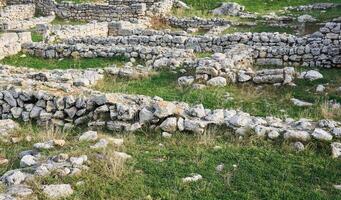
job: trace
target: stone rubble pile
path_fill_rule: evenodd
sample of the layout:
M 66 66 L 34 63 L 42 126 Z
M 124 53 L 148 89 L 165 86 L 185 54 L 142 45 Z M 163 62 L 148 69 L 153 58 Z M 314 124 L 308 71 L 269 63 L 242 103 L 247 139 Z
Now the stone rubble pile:
M 33 191 L 31 187 L 28 183 L 36 177 L 43 177 L 48 176 L 53 173 L 61 177 L 68 176 L 77 176 L 83 171 L 89 168 L 87 164 L 88 158 L 85 154 L 76 158 L 64 153 L 45 158 L 40 152 L 41 149 L 49 149 L 56 148 L 53 140 L 43 143 L 38 143 L 34 145 L 35 149 L 24 151 L 19 154 L 20 162 L 20 168 L 8 171 L 0 177 L 0 181 L 6 186 L 5 193 L 0 193 L 0 197 L 5 197 L 5 199 L 16 198 L 29 198 L 33 196 Z M 41 189 L 46 196 L 54 199 L 66 197 L 73 193 L 71 186 L 67 184 L 62 184 L 60 185 L 43 185 Z
M 0 88 L 4 88 L 11 84 L 26 89 L 40 89 L 52 91 L 74 92 L 81 91 L 86 92 L 86 87 L 93 85 L 99 80 L 103 79 L 103 70 L 99 69 L 89 69 L 81 70 L 77 69 L 59 70 L 41 70 L 39 71 L 27 68 L 18 68 L 5 65 L 0 65 Z

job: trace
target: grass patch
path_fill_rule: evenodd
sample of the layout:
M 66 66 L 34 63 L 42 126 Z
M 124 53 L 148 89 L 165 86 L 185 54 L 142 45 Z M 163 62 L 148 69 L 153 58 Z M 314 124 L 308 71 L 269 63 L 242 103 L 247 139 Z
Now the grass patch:
M 18 54 L 13 56 L 7 57 L 0 61 L 0 63 L 15 66 L 22 67 L 26 67 L 38 69 L 75 69 L 98 68 L 102 68 L 107 67 L 114 64 L 120 66 L 129 60 L 124 57 L 102 58 L 86 58 L 74 59 L 70 58 L 58 59 L 45 59 L 38 57 L 33 56 L 24 54 Z
M 206 11 L 211 10 L 219 6 L 221 2 L 235 2 L 240 4 L 246 7 L 246 10 L 252 12 L 265 13 L 273 11 L 277 11 L 287 6 L 295 6 L 309 4 L 313 3 L 328 2 L 340 3 L 340 1 L 338 0 L 235 0 L 231 1 L 225 0 L 184 0 L 187 4 L 195 8 L 193 9 Z
M 51 23 L 51 24 L 56 25 L 78 25 L 85 24 L 88 22 L 81 20 L 66 20 L 61 18 L 57 16 L 56 16 L 54 20 Z
M 53 174 L 49 176 L 36 179 L 32 184 L 38 199 L 46 199 L 40 192 L 39 186 L 43 184 L 71 184 L 75 192 L 69 199 L 172 199 L 300 199 L 337 199 L 341 195 L 341 191 L 333 188 L 333 184 L 339 184 L 341 173 L 341 161 L 331 158 L 329 151 L 326 144 L 308 144 L 305 151 L 298 153 L 292 151 L 287 143 L 277 144 L 253 138 L 246 139 L 242 141 L 236 139 L 228 133 L 216 132 L 210 132 L 206 135 L 196 135 L 174 134 L 172 138 L 166 139 L 157 134 L 143 131 L 134 135 L 124 135 L 124 146 L 120 147 L 109 146 L 104 150 L 92 150 L 88 148 L 91 143 L 79 142 L 75 136 L 81 132 L 77 131 L 72 133 L 64 133 L 67 142 L 63 148 L 58 148 L 42 152 L 44 156 L 52 156 L 61 153 L 77 156 L 86 154 L 91 162 L 89 170 L 85 171 L 78 176 L 66 177 L 59 177 Z M 33 144 L 46 138 L 46 131 L 29 126 L 19 132 L 33 137 L 32 142 L 21 142 L 17 144 L 0 143 L 0 153 L 10 160 L 10 164 L 4 167 L 0 165 L 0 175 L 8 170 L 17 168 L 19 164 L 18 153 L 24 150 L 31 149 Z M 121 162 L 110 157 L 113 151 L 122 151 L 132 155 L 133 159 L 125 163 Z M 192 173 L 202 174 L 203 179 L 194 183 L 183 183 L 181 179 L 188 176 Z M 223 172 L 218 172 L 214 169 L 220 164 L 224 164 Z M 221 146 L 220 150 L 215 150 L 214 146 Z M 105 134 L 99 137 L 107 137 Z M 81 180 L 82 184 L 78 184 Z
M 259 88 L 251 84 L 231 84 L 225 87 L 217 88 L 208 88 L 201 90 L 194 90 L 191 88 L 182 89 L 177 86 L 177 79 L 180 75 L 167 72 L 162 72 L 158 75 L 146 79 L 135 81 L 129 81 L 107 77 L 93 88 L 105 92 L 117 92 L 133 94 L 138 94 L 150 96 L 159 96 L 170 101 L 181 101 L 193 104 L 202 104 L 208 108 L 228 108 L 239 109 L 257 116 L 267 116 L 271 115 L 280 117 L 287 116 L 298 118 L 304 117 L 314 119 L 320 119 L 325 117 L 322 109 L 326 101 L 332 99 L 341 102 L 341 97 L 335 92 L 329 90 L 327 95 L 315 94 L 316 85 L 323 83 L 329 83 L 329 87 L 339 87 L 341 83 L 340 77 L 341 73 L 338 69 L 321 69 L 320 72 L 324 74 L 324 79 L 310 82 L 302 80 L 296 80 L 297 86 L 295 87 L 285 86 L 278 88 L 271 85 L 264 85 Z M 316 105 L 308 108 L 294 107 L 290 100 L 292 97 L 312 102 Z M 235 99 L 228 102 L 226 95 L 228 92 Z M 330 117 L 341 121 L 341 114 Z
M 34 42 L 42 42 L 44 39 L 43 35 L 39 33 L 38 33 L 35 31 L 31 31 L 31 35 L 33 43 Z

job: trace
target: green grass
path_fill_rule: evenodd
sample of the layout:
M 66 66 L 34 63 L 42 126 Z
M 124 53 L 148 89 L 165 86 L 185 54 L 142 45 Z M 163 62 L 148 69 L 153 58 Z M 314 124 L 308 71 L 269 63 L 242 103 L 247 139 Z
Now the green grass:
M 57 16 L 56 16 L 54 20 L 51 23 L 51 24 L 56 25 L 78 25 L 85 24 L 88 22 L 81 20 L 66 20 L 61 18 Z
M 120 66 L 124 64 L 124 63 L 128 61 L 125 57 L 102 58 L 86 58 L 74 59 L 70 58 L 58 59 L 44 59 L 37 57 L 28 55 L 22 56 L 24 54 L 18 54 L 13 56 L 4 58 L 0 63 L 15 66 L 22 67 L 26 67 L 38 69 L 66 69 L 75 68 L 79 69 L 83 68 L 102 68 L 107 67 L 113 64 Z
M 278 88 L 271 85 L 263 85 L 261 89 L 256 89 L 255 85 L 247 84 L 231 84 L 225 87 L 217 88 L 208 88 L 201 90 L 194 90 L 191 88 L 182 89 L 177 86 L 177 79 L 180 75 L 166 72 L 162 72 L 158 75 L 143 80 L 129 81 L 107 77 L 93 88 L 105 92 L 117 92 L 133 94 L 138 94 L 150 96 L 159 96 L 167 100 L 173 100 L 186 102 L 192 104 L 202 104 L 208 108 L 239 108 L 244 111 L 259 116 L 267 116 L 271 115 L 280 117 L 287 116 L 298 118 L 303 117 L 317 119 L 326 117 L 323 113 L 322 107 L 326 100 L 333 99 L 341 103 L 341 97 L 331 90 L 327 95 L 316 94 L 315 91 L 317 85 L 321 83 L 329 83 L 329 87 L 334 88 L 339 87 L 341 83 L 340 77 L 341 73 L 338 69 L 319 70 L 324 74 L 324 79 L 311 82 L 300 80 L 296 80 L 297 86 L 295 87 L 286 86 Z M 294 107 L 290 100 L 293 97 L 315 103 L 314 106 L 308 108 Z M 233 101 L 227 101 L 225 96 L 228 91 L 234 99 Z M 332 117 L 337 120 L 341 120 L 340 113 Z
M 33 43 L 34 42 L 42 42 L 44 39 L 43 35 L 38 33 L 35 31 L 31 31 L 31 35 Z
M 295 6 L 308 4 L 312 3 L 323 2 L 329 2 L 340 3 L 341 1 L 339 0 L 231 0 L 233 1 L 225 0 L 185 0 L 183 1 L 187 3 L 190 5 L 195 9 L 200 10 L 211 10 L 219 6 L 221 1 L 222 2 L 235 2 L 245 6 L 247 11 L 254 12 L 263 13 L 271 11 L 276 11 L 282 9 L 283 7 L 290 6 Z
M 93 200 L 102 199 L 203 199 L 207 200 L 214 199 L 291 199 L 295 200 L 306 199 L 338 199 L 341 194 L 341 191 L 333 188 L 333 184 L 340 184 L 341 168 L 341 161 L 332 158 L 326 144 L 312 143 L 306 145 L 308 149 L 299 153 L 292 151 L 287 143 L 273 143 L 253 138 L 246 139 L 241 142 L 227 132 L 223 134 L 201 136 L 181 134 L 175 134 L 172 138 L 166 139 L 155 133 L 143 132 L 124 136 L 124 147 L 114 147 L 110 146 L 105 150 L 94 151 L 89 149 L 90 143 L 79 142 L 75 136 L 81 132 L 77 132 L 66 134 L 62 137 L 68 141 L 64 147 L 42 152 L 43 156 L 65 153 L 72 155 L 88 155 L 91 162 L 90 169 L 78 176 L 68 177 L 60 177 L 53 175 L 36 179 L 32 184 L 38 199 L 46 199 L 39 191 L 39 185 L 46 184 L 58 184 L 63 183 L 72 185 L 74 193 L 68 200 L 85 199 Z M 19 164 L 18 153 L 24 150 L 31 149 L 35 142 L 42 141 L 42 137 L 47 138 L 46 134 L 51 134 L 61 138 L 58 134 L 30 128 L 25 128 L 21 132 L 21 136 L 30 135 L 34 138 L 31 142 L 23 142 L 16 144 L 0 143 L 0 154 L 11 160 L 8 166 L 0 166 L 0 175 L 8 170 L 17 168 Z M 126 152 L 134 158 L 123 165 L 116 160 L 106 159 L 100 159 L 101 156 L 110 156 L 113 150 Z M 202 174 L 203 179 L 194 183 L 183 183 L 181 179 L 188 176 L 192 173 Z M 224 171 L 216 172 L 215 167 L 220 164 L 224 164 Z M 220 146 L 221 150 L 215 150 L 213 146 Z M 84 181 L 83 185 L 76 185 L 80 181 Z

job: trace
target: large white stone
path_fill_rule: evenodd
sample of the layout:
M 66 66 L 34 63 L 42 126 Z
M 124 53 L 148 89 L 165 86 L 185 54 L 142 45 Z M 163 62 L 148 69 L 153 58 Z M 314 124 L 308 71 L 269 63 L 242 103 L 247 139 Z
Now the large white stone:
M 333 137 L 330 133 L 322 129 L 318 128 L 316 128 L 312 134 L 313 137 L 318 140 L 329 141 L 331 141 Z
M 73 194 L 73 189 L 72 189 L 70 184 L 60 184 L 56 185 L 47 185 L 43 186 L 43 192 L 48 198 L 53 199 L 59 199 L 68 197 Z

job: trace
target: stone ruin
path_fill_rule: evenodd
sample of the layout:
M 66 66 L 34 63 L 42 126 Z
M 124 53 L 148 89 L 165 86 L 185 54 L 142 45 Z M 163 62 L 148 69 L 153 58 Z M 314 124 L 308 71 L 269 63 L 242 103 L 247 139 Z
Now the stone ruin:
M 14 0 L 5 2 L 0 0 L 0 30 L 5 32 L 0 35 L 0 59 L 22 52 L 27 54 L 46 59 L 83 58 L 108 58 L 122 56 L 131 59 L 124 67 L 111 66 L 101 69 L 39 70 L 0 65 L 0 136 L 5 136 L 8 129 L 15 126 L 14 120 L 20 120 L 24 122 L 35 122 L 39 125 L 64 130 L 79 126 L 85 126 L 93 130 L 108 130 L 114 132 L 134 132 L 145 128 L 168 133 L 183 132 L 202 134 L 213 128 L 232 131 L 239 137 L 255 136 L 273 141 L 280 140 L 294 141 L 299 147 L 312 139 L 331 143 L 333 157 L 341 157 L 341 144 L 337 142 L 341 137 L 341 122 L 326 119 L 318 120 L 266 117 L 253 116 L 237 109 L 206 109 L 202 104 L 192 105 L 182 102 L 174 102 L 166 101 L 159 97 L 150 97 L 141 95 L 113 94 L 102 93 L 93 89 L 94 85 L 105 78 L 141 79 L 152 75 L 161 70 L 170 70 L 176 73 L 186 73 L 177 80 L 179 87 L 197 89 L 208 87 L 220 87 L 229 84 L 270 84 L 276 86 L 286 85 L 294 86 L 297 78 L 312 80 L 319 79 L 322 75 L 312 69 L 301 73 L 295 70 L 295 66 L 304 66 L 326 68 L 341 68 L 341 23 L 337 21 L 325 23 L 317 32 L 303 36 L 277 33 L 243 33 L 221 34 L 223 30 L 233 26 L 233 22 L 220 18 L 205 19 L 196 17 L 190 18 L 171 17 L 170 12 L 173 7 L 190 8 L 182 2 L 175 0 L 109 0 L 102 4 L 76 4 L 68 2 L 59 3 L 53 0 Z M 14 190 L 27 191 L 31 190 L 20 185 L 26 178 L 46 173 L 53 169 L 62 170 L 68 168 L 67 174 L 71 175 L 87 168 L 85 164 L 86 156 L 69 158 L 54 156 L 41 161 L 26 173 L 26 163 L 35 161 L 35 152 L 28 152 L 20 157 L 24 163 L 20 169 L 7 172 L 0 180 L 8 185 L 6 196 L 12 197 Z M 230 15 L 245 18 L 253 18 L 255 14 L 246 12 L 243 7 L 237 4 L 226 3 L 211 12 L 216 15 Z M 67 25 L 50 24 L 57 17 L 66 20 L 79 20 L 87 23 L 77 25 Z M 290 10 L 315 9 L 326 9 L 337 5 L 323 4 L 315 4 L 307 7 L 286 8 Z M 156 17 L 171 28 L 165 30 L 155 30 L 151 20 Z M 32 42 L 31 35 L 32 28 L 43 36 L 43 42 Z M 49 141 L 36 146 L 43 148 L 60 144 L 59 141 Z M 196 29 L 210 30 L 203 35 L 194 35 L 190 32 Z M 257 70 L 254 65 L 270 65 L 276 68 Z M 306 106 L 305 102 L 292 98 L 293 103 Z M 201 58 L 195 54 L 208 52 L 212 55 Z M 45 190 L 58 190 L 58 186 L 46 186 Z M 71 193 L 72 189 L 63 184 L 62 188 Z M 141 60 L 144 64 L 137 64 L 135 60 Z M 275 20 L 273 16 L 262 18 Z

